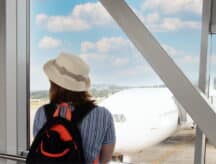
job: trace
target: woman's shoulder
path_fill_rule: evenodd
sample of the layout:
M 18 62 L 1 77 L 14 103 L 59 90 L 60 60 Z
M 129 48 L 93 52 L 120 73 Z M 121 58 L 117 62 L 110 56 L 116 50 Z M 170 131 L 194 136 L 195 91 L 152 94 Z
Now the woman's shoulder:
M 46 109 L 51 109 L 55 108 L 55 105 L 53 104 L 45 104 L 41 105 L 37 110 L 36 113 L 44 113 Z
M 97 105 L 96 105 L 89 114 L 90 115 L 95 115 L 100 116 L 98 115 L 105 117 L 112 117 L 112 115 L 110 111 L 105 107 Z M 37 117 L 41 117 L 42 115 L 45 116 L 45 109 L 47 105 L 48 105 L 50 104 L 45 104 L 41 106 L 37 109 L 36 114 Z
M 45 110 L 45 106 L 46 104 L 43 105 L 37 108 L 36 112 L 35 117 L 40 117 L 45 115 L 45 111 L 43 110 Z
M 101 115 L 109 117 L 112 117 L 112 115 L 110 111 L 105 107 L 97 105 L 98 106 L 95 106 L 91 113 L 94 114 Z

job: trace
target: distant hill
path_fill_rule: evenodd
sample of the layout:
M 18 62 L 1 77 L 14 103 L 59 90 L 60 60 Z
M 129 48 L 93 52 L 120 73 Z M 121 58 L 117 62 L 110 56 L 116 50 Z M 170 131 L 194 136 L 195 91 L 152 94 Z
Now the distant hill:
M 129 88 L 131 87 L 126 87 L 111 85 L 105 85 L 101 84 L 99 85 L 93 85 L 91 89 L 90 88 L 90 92 L 95 98 L 102 97 L 108 97 L 110 95 L 125 89 Z M 35 91 L 31 92 L 31 99 L 47 99 L 48 97 L 48 91 Z
M 108 96 L 120 91 L 123 90 L 131 88 L 135 88 L 134 87 L 128 86 L 121 86 L 113 85 L 99 84 L 95 84 L 97 85 L 92 85 L 92 89 L 91 87 L 90 92 L 95 98 L 108 97 Z M 35 92 L 31 92 L 31 98 L 34 99 L 47 99 L 48 97 L 48 91 L 33 91 Z M 156 86 L 143 86 L 139 88 L 155 88 L 164 87 L 164 85 L 158 85 Z
M 48 97 L 48 91 L 33 91 L 35 92 L 31 92 L 31 99 L 47 99 Z

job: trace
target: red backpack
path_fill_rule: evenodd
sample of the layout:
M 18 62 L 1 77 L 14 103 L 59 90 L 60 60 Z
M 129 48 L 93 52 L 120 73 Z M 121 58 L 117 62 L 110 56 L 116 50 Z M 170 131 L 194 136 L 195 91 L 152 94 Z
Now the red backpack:
M 62 103 L 58 105 L 53 104 L 49 104 L 45 105 L 45 112 L 47 119 L 47 121 L 35 138 L 30 149 L 29 153 L 27 157 L 27 164 L 67 164 L 78 163 L 84 164 L 85 160 L 83 152 L 81 135 L 77 125 L 92 109 L 76 110 L 72 112 L 68 103 Z M 60 117 L 60 108 L 62 107 L 66 108 L 66 114 L 65 118 Z

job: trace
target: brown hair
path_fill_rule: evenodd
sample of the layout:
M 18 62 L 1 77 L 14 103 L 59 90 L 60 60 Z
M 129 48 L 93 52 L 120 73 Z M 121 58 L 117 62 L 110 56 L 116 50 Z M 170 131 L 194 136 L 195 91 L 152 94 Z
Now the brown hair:
M 96 105 L 95 100 L 93 100 L 93 99 L 89 92 L 85 91 L 81 92 L 76 92 L 65 89 L 56 84 L 51 81 L 50 82 L 50 88 L 49 93 L 50 103 L 58 104 L 62 102 L 72 102 L 75 108 L 94 108 Z

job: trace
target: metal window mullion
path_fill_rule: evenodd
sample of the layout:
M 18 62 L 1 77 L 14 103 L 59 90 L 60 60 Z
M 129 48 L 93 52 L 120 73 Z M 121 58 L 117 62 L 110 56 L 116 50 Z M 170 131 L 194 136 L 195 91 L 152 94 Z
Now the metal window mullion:
M 212 34 L 216 34 L 216 1 L 214 0 L 211 1 L 212 7 L 211 13 L 212 11 L 211 16 L 211 20 L 210 23 L 211 21 L 210 28 L 210 33 Z
M 5 60 L 6 62 L 5 55 L 6 51 L 5 40 L 6 20 L 6 15 L 5 17 L 6 12 L 5 8 L 6 4 L 5 0 L 1 0 L 0 3 L 0 133 L 0 152 L 6 152 L 6 113 L 6 95 L 5 97 L 6 91 L 6 85 L 5 79 L 6 75 L 5 66 Z M 0 159 L 0 163 L 3 163 L 2 159 L 1 161 Z
M 210 0 L 203 0 L 202 20 L 201 42 L 200 51 L 200 58 L 199 77 L 199 87 L 202 92 L 207 95 L 208 95 L 208 92 L 207 91 L 209 86 L 208 85 L 207 81 L 209 73 L 208 66 L 208 38 L 210 26 L 211 10 L 212 1 Z M 198 125 L 196 129 L 195 149 L 194 164 L 205 164 L 206 150 L 206 137 L 205 135 L 199 127 Z
M 6 3 L 6 51 L 5 55 L 6 59 L 6 66 L 5 64 L 6 70 L 6 121 L 6 131 L 7 139 L 6 143 L 7 149 L 7 153 L 16 154 L 17 152 L 17 116 L 17 111 L 16 113 L 17 105 L 16 89 L 17 81 L 17 69 L 16 71 L 17 62 L 16 64 L 17 58 L 17 30 L 16 26 L 17 20 L 17 12 L 16 14 L 17 5 L 15 0 L 7 0 Z
M 26 34 L 27 23 L 25 18 L 27 14 L 26 10 L 30 8 L 26 5 L 28 0 L 1 0 L 0 3 L 0 132 L 0 149 L 1 153 L 5 153 L 16 154 L 20 151 L 26 148 L 26 108 L 27 98 L 26 89 L 27 91 L 25 80 L 26 82 L 26 68 L 27 63 L 26 59 L 27 53 L 27 47 L 29 51 L 29 43 L 27 43 L 28 34 Z M 0 163 L 5 163 L 5 160 L 1 160 Z M 15 163 L 11 161 L 7 161 L 7 163 Z
M 27 19 L 27 11 L 29 6 L 28 5 L 27 1 L 30 1 L 28 0 L 18 0 L 17 3 L 17 135 L 17 144 L 18 154 L 27 149 L 27 141 L 28 137 L 27 124 L 28 124 L 27 117 L 28 113 L 30 112 L 27 107 L 28 101 L 29 101 L 28 97 L 28 93 L 27 82 L 28 84 L 27 75 L 27 71 L 29 68 L 27 67 L 28 63 L 28 57 L 29 53 L 27 53 L 29 44 L 27 40 L 29 35 L 28 36 L 27 30 L 28 26 Z
M 27 123 L 26 128 L 27 137 L 26 142 L 27 146 L 27 150 L 29 150 L 31 142 L 30 133 L 30 115 L 30 57 L 31 59 L 30 46 L 30 15 L 31 15 L 30 10 L 31 1 L 30 0 L 26 0 L 26 114 L 27 112 L 26 119 Z

